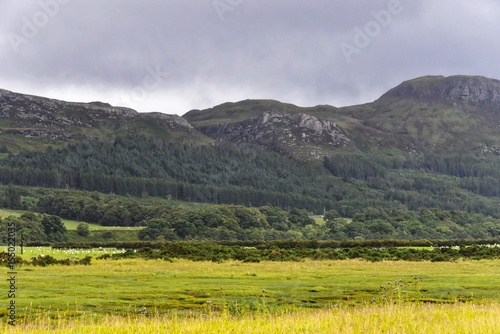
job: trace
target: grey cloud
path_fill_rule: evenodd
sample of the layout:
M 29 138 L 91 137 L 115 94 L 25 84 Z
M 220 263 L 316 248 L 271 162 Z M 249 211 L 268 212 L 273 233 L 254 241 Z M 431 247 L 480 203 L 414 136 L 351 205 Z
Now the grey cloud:
M 467 1 L 399 0 L 402 8 L 378 34 L 348 62 L 340 47 L 341 42 L 353 44 L 356 27 L 363 29 L 374 19 L 373 13 L 385 10 L 397 0 L 355 1 L 244 0 L 228 2 L 235 5 L 221 16 L 213 6 L 214 0 L 151 0 L 143 2 L 129 0 L 85 1 L 73 0 L 61 5 L 57 13 L 27 44 L 21 45 L 19 53 L 14 52 L 7 37 L 9 33 L 21 34 L 24 18 L 30 19 L 42 9 L 39 1 L 25 2 L 6 0 L 0 6 L 0 87 L 7 89 L 17 88 L 26 92 L 43 95 L 49 92 L 53 97 L 74 98 L 85 100 L 109 99 L 118 103 L 125 102 L 148 74 L 148 68 L 159 68 L 170 75 L 130 106 L 143 111 L 151 109 L 181 114 L 192 108 L 206 108 L 215 104 L 242 98 L 271 98 L 303 105 L 329 104 L 338 105 L 369 102 L 400 82 L 416 76 L 430 74 L 477 74 L 500 78 L 500 68 L 497 62 L 500 50 L 495 40 L 500 27 L 500 5 L 492 0 Z M 39 0 L 45 3 L 63 0 Z

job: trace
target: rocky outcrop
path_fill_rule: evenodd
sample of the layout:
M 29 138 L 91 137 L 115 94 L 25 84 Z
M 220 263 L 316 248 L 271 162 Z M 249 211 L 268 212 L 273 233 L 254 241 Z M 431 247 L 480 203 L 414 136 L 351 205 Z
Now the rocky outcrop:
M 68 102 L 40 97 L 15 93 L 3 90 L 2 89 L 0 97 L 0 117 L 8 119 L 14 124 L 18 126 L 67 126 L 90 127 L 98 125 L 105 119 L 110 119 L 121 120 L 138 116 L 138 112 L 129 108 L 113 107 L 111 105 L 99 102 L 83 103 Z
M 265 112 L 260 115 L 241 122 L 226 123 L 218 125 L 202 127 L 198 129 L 205 134 L 220 141 L 227 140 L 234 142 L 241 142 L 252 143 L 275 150 L 281 153 L 292 156 L 306 158 L 319 158 L 325 155 L 325 147 L 343 147 L 351 145 L 351 141 L 341 128 L 334 122 L 326 120 L 322 120 L 310 115 L 300 113 L 292 114 L 282 114 L 275 112 Z
M 114 107 L 109 104 L 101 102 L 81 103 L 69 102 L 11 92 L 6 90 L 0 90 L 0 134 L 20 136 L 34 140 L 43 140 L 45 144 L 49 139 L 51 144 L 77 141 L 92 137 L 105 137 L 112 138 L 117 134 L 113 131 L 122 130 L 134 132 L 159 134 L 159 131 L 164 131 L 163 137 L 181 137 L 190 138 L 205 137 L 184 119 L 176 115 L 169 115 L 157 112 L 147 113 L 140 113 L 132 109 L 121 107 Z
M 142 117 L 149 119 L 155 119 L 168 125 L 173 128 L 184 128 L 187 130 L 192 131 L 196 131 L 195 129 L 188 121 L 181 117 L 177 115 L 171 115 L 158 112 L 152 112 L 148 113 L 144 113 L 138 114 Z
M 452 76 L 448 77 L 438 76 L 428 76 L 403 82 L 402 84 L 392 89 L 381 97 L 381 99 L 385 97 L 412 97 L 422 99 L 437 98 L 444 99 L 448 99 L 475 104 L 481 104 L 496 105 L 500 110 L 500 81 L 483 77 L 475 76 Z
M 182 117 L 155 112 L 141 113 L 131 109 L 112 106 L 104 102 L 72 103 L 0 90 L 0 135 L 4 138 L 18 136 L 29 138 L 17 146 L 16 151 L 25 149 L 25 142 L 33 143 L 31 149 L 38 149 L 35 142 L 43 139 L 43 146 L 52 145 L 58 142 L 75 142 L 89 137 L 110 139 L 128 132 L 159 136 L 166 138 L 180 138 L 203 142 L 212 142 L 207 136 L 218 141 L 256 144 L 300 160 L 317 159 L 343 148 L 365 151 L 373 149 L 394 148 L 406 154 L 418 154 L 429 151 L 443 152 L 472 151 L 484 154 L 499 154 L 500 140 L 500 81 L 483 77 L 471 76 L 428 76 L 406 81 L 392 89 L 374 102 L 361 105 L 336 108 L 331 106 L 301 107 L 273 100 L 247 100 L 236 102 L 229 102 L 204 110 L 192 110 Z

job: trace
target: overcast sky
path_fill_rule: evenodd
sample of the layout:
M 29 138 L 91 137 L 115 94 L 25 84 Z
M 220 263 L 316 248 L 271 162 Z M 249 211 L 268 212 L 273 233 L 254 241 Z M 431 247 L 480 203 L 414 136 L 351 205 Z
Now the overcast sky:
M 233 102 L 245 99 L 274 99 L 302 106 L 325 104 L 340 106 L 371 102 L 389 89 L 406 80 L 420 76 L 466 74 L 500 78 L 500 1 L 494 0 L 189 0 L 0 0 L 0 88 L 23 93 L 81 102 L 102 101 L 143 111 L 156 111 L 181 115 L 190 110 L 208 108 L 227 101 Z

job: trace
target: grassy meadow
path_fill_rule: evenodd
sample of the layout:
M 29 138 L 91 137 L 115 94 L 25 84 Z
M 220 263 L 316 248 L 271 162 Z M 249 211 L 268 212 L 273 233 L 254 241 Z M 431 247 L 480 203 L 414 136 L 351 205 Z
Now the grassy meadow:
M 180 260 L 167 261 L 134 259 L 108 260 L 93 260 L 91 265 L 33 267 L 25 266 L 17 268 L 17 280 L 18 292 L 16 296 L 18 332 L 47 333 L 56 329 L 61 333 L 114 333 L 149 332 L 182 333 L 225 333 L 229 332 L 260 333 L 314 333 L 319 332 L 362 333 L 437 333 L 488 333 L 487 328 L 498 329 L 495 319 L 500 308 L 500 260 L 446 262 L 442 263 L 393 261 L 368 262 L 354 260 L 334 261 L 272 262 L 248 263 L 229 261 L 221 263 Z M 94 257 L 101 253 L 117 250 L 92 250 Z M 468 331 L 469 326 L 482 326 L 482 330 Z M 1 296 L 2 304 L 7 305 L 7 292 Z M 2 267 L 0 271 L 6 279 L 8 268 Z M 6 308 L 1 308 L 0 314 L 5 320 Z M 25 251 L 41 251 L 40 247 Z M 52 255 L 64 257 L 65 253 Z
M 8 209 L 0 208 L 0 218 L 5 218 L 9 216 L 19 216 L 25 213 L 29 211 L 16 210 L 12 210 Z
M 359 260 L 306 260 L 294 262 L 262 261 L 258 263 L 236 261 L 212 262 L 193 262 L 188 260 L 96 259 L 103 255 L 124 252 L 113 248 L 75 249 L 54 249 L 50 247 L 24 247 L 24 254 L 16 253 L 26 260 L 44 254 L 59 259 L 79 260 L 87 256 L 92 256 L 92 265 L 49 265 L 45 267 L 26 265 L 16 267 L 16 306 L 17 326 L 13 327 L 7 324 L 7 307 L 0 307 L 0 331 L 14 333 L 301 333 L 500 333 L 500 325 L 497 319 L 500 312 L 500 260 L 461 260 L 453 262 L 421 262 L 390 261 L 370 262 Z M 102 233 L 112 231 L 112 240 L 136 240 L 139 227 L 107 227 L 89 224 L 92 238 L 98 240 L 111 240 Z M 63 220 L 70 240 L 84 242 L 85 238 L 77 235 L 76 228 L 82 222 Z M 8 268 L 0 267 L 1 274 L 5 278 L 0 299 L 2 305 L 8 306 Z M 23 211 L 0 209 L 0 217 L 21 215 Z M 323 224 L 321 217 L 315 216 L 315 222 Z M 8 251 L 4 245 L 0 251 Z

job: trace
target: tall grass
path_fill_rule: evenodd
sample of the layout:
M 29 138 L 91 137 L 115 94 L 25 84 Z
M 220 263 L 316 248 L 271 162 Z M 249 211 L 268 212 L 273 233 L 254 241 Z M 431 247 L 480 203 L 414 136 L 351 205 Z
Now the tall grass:
M 12 328 L 6 324 L 7 307 L 0 308 L 0 332 L 19 333 L 275 333 L 500 333 L 500 322 L 496 322 L 500 313 L 499 260 L 461 261 L 450 263 L 387 261 L 373 263 L 356 260 L 334 261 L 274 262 L 246 263 L 235 261 L 220 263 L 181 260 L 165 261 L 159 260 L 123 259 L 119 260 L 94 260 L 90 266 L 49 266 L 45 267 L 19 266 L 17 274 L 19 293 L 16 297 L 18 326 Z M 0 267 L 0 276 L 7 278 L 8 267 Z M 0 304 L 7 305 L 7 293 L 0 297 Z M 146 306 L 148 315 L 141 311 Z
M 412 304 L 404 305 L 368 306 L 356 308 L 332 308 L 313 311 L 283 312 L 276 314 L 245 315 L 237 317 L 228 314 L 206 315 L 194 315 L 179 317 L 168 315 L 136 315 L 123 317 L 110 315 L 96 316 L 90 314 L 68 320 L 65 315 L 40 315 L 14 327 L 4 324 L 3 331 L 11 333 L 151 333 L 265 333 L 392 333 L 398 334 L 418 333 L 500 333 L 500 323 L 497 318 L 500 313 L 500 304 L 477 305 L 466 303 L 459 303 L 450 305 L 436 304 Z

